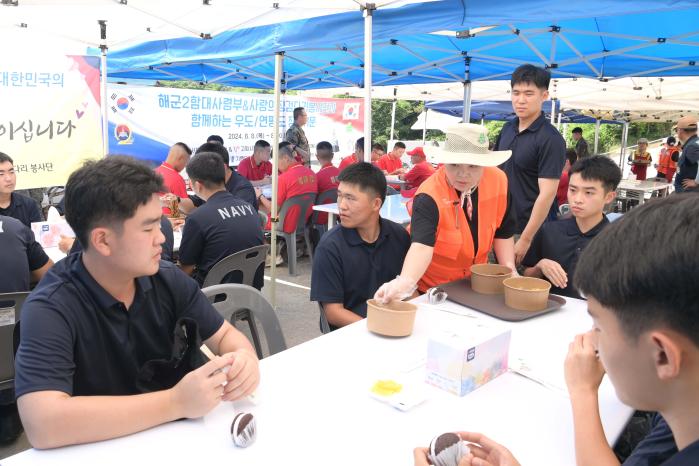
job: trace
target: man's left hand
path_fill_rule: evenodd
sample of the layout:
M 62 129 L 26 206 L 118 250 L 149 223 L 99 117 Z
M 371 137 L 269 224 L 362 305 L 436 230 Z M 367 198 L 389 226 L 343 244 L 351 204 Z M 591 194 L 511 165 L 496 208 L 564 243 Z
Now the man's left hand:
M 692 189 L 697 187 L 698 185 L 695 180 L 691 179 L 686 179 L 682 181 L 682 184 L 685 189 Z
M 222 355 L 226 358 L 233 358 L 233 363 L 230 367 L 227 373 L 227 383 L 224 390 L 224 395 L 222 399 L 225 401 L 233 401 L 252 394 L 259 383 L 260 376 L 259 371 L 259 362 L 256 355 L 246 350 L 240 350 Z

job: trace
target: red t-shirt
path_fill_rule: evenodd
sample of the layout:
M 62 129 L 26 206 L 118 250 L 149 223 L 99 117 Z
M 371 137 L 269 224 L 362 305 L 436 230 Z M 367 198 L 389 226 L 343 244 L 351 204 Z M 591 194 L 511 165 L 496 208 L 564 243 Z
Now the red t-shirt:
M 403 166 L 401 158 L 394 159 L 390 154 L 385 154 L 379 158 L 378 163 L 378 167 L 385 171 L 389 174 L 391 174 Z
M 409 172 L 405 174 L 405 180 L 410 186 L 410 188 L 417 188 L 427 179 L 433 174 L 435 170 L 430 163 L 426 161 L 422 161 L 415 165 L 413 167 Z
M 339 183 L 337 178 L 341 171 L 339 168 L 335 167 L 331 164 L 329 164 L 319 168 L 321 169 L 317 172 L 318 192 L 319 194 L 332 189 L 337 189 Z M 317 219 L 317 224 L 327 224 L 327 213 L 319 211 Z M 333 201 L 328 202 L 332 203 Z
M 567 192 L 568 194 L 569 180 L 569 172 L 563 172 L 560 178 L 556 196 L 559 206 L 563 205 L 568 203 Z
M 277 200 L 280 213 L 284 202 L 288 198 L 308 193 L 317 193 L 318 189 L 317 176 L 311 169 L 303 165 L 297 163 L 289 168 L 279 176 L 278 183 L 278 195 Z M 294 229 L 299 215 L 298 209 L 288 212 L 284 226 L 284 232 L 291 233 Z M 309 209 L 309 211 L 305 213 L 306 219 L 311 215 L 313 209 Z
M 171 193 L 181 198 L 188 198 L 185 180 L 171 165 L 164 161 L 160 166 L 154 170 L 161 175 L 163 179 L 163 184 L 167 191 L 165 191 Z M 170 209 L 163 206 L 162 211 L 164 215 L 170 215 L 171 213 Z
M 347 167 L 353 164 L 358 162 L 358 161 L 355 154 L 353 152 L 353 154 L 342 159 L 339 168 L 340 171 L 344 170 Z
M 256 181 L 264 179 L 265 176 L 272 176 L 272 163 L 263 161 L 259 165 L 256 165 L 253 155 L 241 161 L 237 168 L 238 173 L 251 181 Z

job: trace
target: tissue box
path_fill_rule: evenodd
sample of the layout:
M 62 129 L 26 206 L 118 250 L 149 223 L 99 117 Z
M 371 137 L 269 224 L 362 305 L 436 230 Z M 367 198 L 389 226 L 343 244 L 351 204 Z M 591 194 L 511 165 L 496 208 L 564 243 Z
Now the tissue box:
M 54 222 L 32 222 L 31 229 L 33 232 L 36 240 L 41 246 L 45 248 L 58 246 L 61 235 L 72 237 L 76 235 L 65 220 L 61 220 Z
M 508 365 L 508 357 L 511 334 L 510 330 L 480 325 L 458 333 L 447 332 L 431 337 L 428 343 L 428 351 L 426 367 L 427 371 L 426 379 L 428 383 L 458 395 L 463 396 L 507 371 Z

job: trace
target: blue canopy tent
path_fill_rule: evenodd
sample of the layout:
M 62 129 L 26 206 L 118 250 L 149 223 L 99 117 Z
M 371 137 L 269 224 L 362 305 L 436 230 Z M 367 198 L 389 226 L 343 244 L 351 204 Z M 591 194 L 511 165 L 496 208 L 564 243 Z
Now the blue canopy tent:
M 477 120 L 481 119 L 501 121 L 513 119 L 515 115 L 510 101 L 473 101 L 471 105 L 471 120 Z M 542 111 L 550 117 L 552 107 L 552 103 L 556 103 L 555 108 L 556 114 L 560 114 L 562 123 L 596 123 L 597 119 L 574 110 L 560 110 L 560 101 L 545 101 Z M 463 113 L 463 101 L 434 101 L 425 103 L 426 108 L 442 113 L 448 114 L 457 117 L 462 117 Z M 601 120 L 601 124 L 622 124 L 622 121 L 610 120 Z

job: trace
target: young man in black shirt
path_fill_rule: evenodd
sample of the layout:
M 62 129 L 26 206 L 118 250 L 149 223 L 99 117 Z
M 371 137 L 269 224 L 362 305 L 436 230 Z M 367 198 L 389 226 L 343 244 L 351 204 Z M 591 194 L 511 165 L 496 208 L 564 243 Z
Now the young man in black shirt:
M 578 160 L 571 168 L 569 172 L 568 201 L 573 217 L 545 223 L 535 237 L 522 263 L 525 268 L 524 275 L 546 279 L 552 283 L 551 293 L 580 298 L 579 294 L 572 284 L 572 279 L 578 259 L 588 243 L 596 237 L 609 223 L 603 211 L 605 205 L 613 201 L 616 194 L 615 190 L 622 177 L 619 167 L 610 159 L 604 156 L 592 156 Z
M 515 263 L 520 264 L 538 230 L 547 219 L 555 219 L 556 213 L 555 196 L 565 161 L 566 144 L 560 133 L 546 118 L 541 109 L 543 102 L 549 99 L 548 88 L 551 74 L 546 70 L 527 64 L 517 68 L 511 76 L 511 94 L 513 109 L 517 117 L 506 123 L 497 139 L 495 150 L 512 150 L 512 156 L 501 167 L 507 175 L 517 220 L 517 232 L 521 235 L 515 245 Z
M 16 174 L 13 159 L 6 154 L 0 152 L 0 215 L 12 217 L 17 219 L 31 229 L 31 222 L 41 222 L 45 220 L 36 201 L 29 197 L 14 192 L 16 185 Z
M 145 164 L 129 157 L 111 156 L 96 162 L 88 162 L 70 176 L 66 186 L 66 218 L 85 249 L 62 260 L 47 273 L 23 306 L 20 343 L 16 358 L 15 388 L 20 414 L 30 443 L 37 448 L 49 448 L 109 439 L 134 433 L 176 419 L 202 417 L 222 401 L 234 400 L 252 393 L 259 380 L 258 360 L 249 341 L 214 309 L 194 281 L 172 264 L 160 260 L 163 235 L 160 229 L 161 209 L 158 193 L 162 191 L 162 178 Z M 222 355 L 207 363 L 199 357 L 198 337 L 216 354 Z M 188 329 L 183 354 L 173 344 L 174 336 L 184 324 Z

